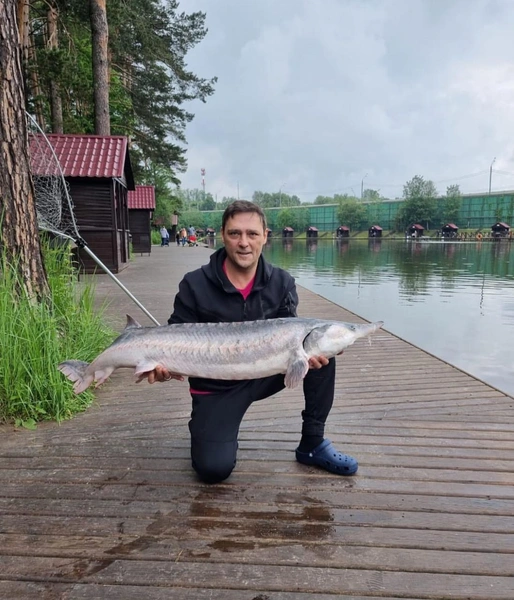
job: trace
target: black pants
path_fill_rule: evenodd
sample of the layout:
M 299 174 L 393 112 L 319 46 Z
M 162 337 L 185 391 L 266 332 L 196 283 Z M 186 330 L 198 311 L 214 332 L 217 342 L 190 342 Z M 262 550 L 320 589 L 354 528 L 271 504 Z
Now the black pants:
M 193 467 L 203 481 L 213 483 L 226 479 L 235 467 L 238 444 L 239 427 L 246 411 L 253 402 L 266 398 L 284 389 L 284 375 L 278 375 L 265 378 L 243 381 L 231 388 L 226 393 L 204 395 L 192 394 L 193 406 L 189 427 L 191 435 L 191 454 Z M 319 369 L 309 369 L 303 383 L 305 402 L 305 408 L 302 412 L 302 435 L 323 436 L 325 423 L 333 403 L 335 376 L 335 360 L 331 359 L 328 365 Z

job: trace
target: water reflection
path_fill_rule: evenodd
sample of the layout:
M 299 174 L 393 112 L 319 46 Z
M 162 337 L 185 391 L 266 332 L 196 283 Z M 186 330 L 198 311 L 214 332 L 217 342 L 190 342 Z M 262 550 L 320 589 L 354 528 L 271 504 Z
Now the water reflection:
M 310 238 L 306 239 L 306 247 L 308 252 L 311 253 L 315 253 L 317 252 L 318 244 L 318 240 L 316 239 L 308 239 Z
M 394 241 L 377 239 L 371 240 L 289 240 L 279 243 L 272 243 L 264 249 L 266 257 L 275 264 L 289 270 L 300 284 L 370 320 L 384 320 L 388 330 L 514 395 L 514 346 L 511 342 L 514 326 L 514 244 L 507 242 Z
M 282 237 L 282 247 L 284 252 L 292 252 L 293 246 L 293 239 L 284 237 L 283 239 Z

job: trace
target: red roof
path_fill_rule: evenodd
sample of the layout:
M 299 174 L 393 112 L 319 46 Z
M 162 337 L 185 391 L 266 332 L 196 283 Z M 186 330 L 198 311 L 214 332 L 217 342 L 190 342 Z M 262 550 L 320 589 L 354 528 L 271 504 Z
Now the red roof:
M 458 230 L 458 226 L 452 223 L 449 223 L 445 225 L 444 228 L 448 228 L 456 230 Z
M 509 225 L 503 222 L 500 222 L 495 225 L 499 225 L 507 229 L 511 228 L 510 227 Z
M 424 227 L 422 225 L 418 224 L 413 224 L 411 227 L 417 230 L 424 230 Z
M 132 179 L 132 172 L 128 158 L 128 139 L 124 136 L 71 135 L 57 134 L 48 134 L 47 137 L 60 163 L 64 176 L 69 177 L 111 178 L 124 176 L 127 166 L 130 170 L 129 179 Z M 32 135 L 30 141 L 31 164 L 33 175 L 60 175 L 56 167 L 52 173 L 51 149 L 40 134 Z M 129 185 L 129 189 L 133 189 L 133 185 Z
M 148 185 L 135 185 L 135 191 L 128 191 L 128 209 L 140 209 L 155 210 L 155 190 L 154 186 Z
M 313 226 L 309 226 L 308 229 L 308 231 L 318 231 L 318 228 L 317 228 Z
M 295 230 L 291 227 L 287 226 L 283 228 L 283 231 L 293 231 Z
M 345 226 L 343 225 L 338 228 L 339 229 L 343 231 L 348 231 L 350 230 L 348 226 Z
M 381 227 L 377 225 L 373 225 L 370 229 L 376 229 L 374 230 L 382 231 L 382 228 Z

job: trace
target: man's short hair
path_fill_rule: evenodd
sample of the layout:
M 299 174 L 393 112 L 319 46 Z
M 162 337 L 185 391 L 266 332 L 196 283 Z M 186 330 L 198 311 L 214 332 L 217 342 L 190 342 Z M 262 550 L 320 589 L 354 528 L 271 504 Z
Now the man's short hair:
M 265 231 L 267 227 L 266 217 L 262 209 L 258 204 L 244 200 L 237 200 L 228 205 L 223 214 L 222 221 L 222 225 L 221 229 L 224 230 L 228 220 L 239 213 L 255 213 L 259 215 L 263 226 L 263 230 Z

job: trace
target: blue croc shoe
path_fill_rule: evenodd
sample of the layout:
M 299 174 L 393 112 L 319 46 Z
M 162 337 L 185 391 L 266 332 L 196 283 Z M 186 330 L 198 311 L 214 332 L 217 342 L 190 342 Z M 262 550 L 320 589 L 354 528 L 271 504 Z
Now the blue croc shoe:
M 307 465 L 313 465 L 318 466 L 334 474 L 347 476 L 355 474 L 358 468 L 358 464 L 357 460 L 350 456 L 337 451 L 332 444 L 330 440 L 325 439 L 321 444 L 309 452 L 300 452 L 297 448 L 296 455 L 297 462 Z

